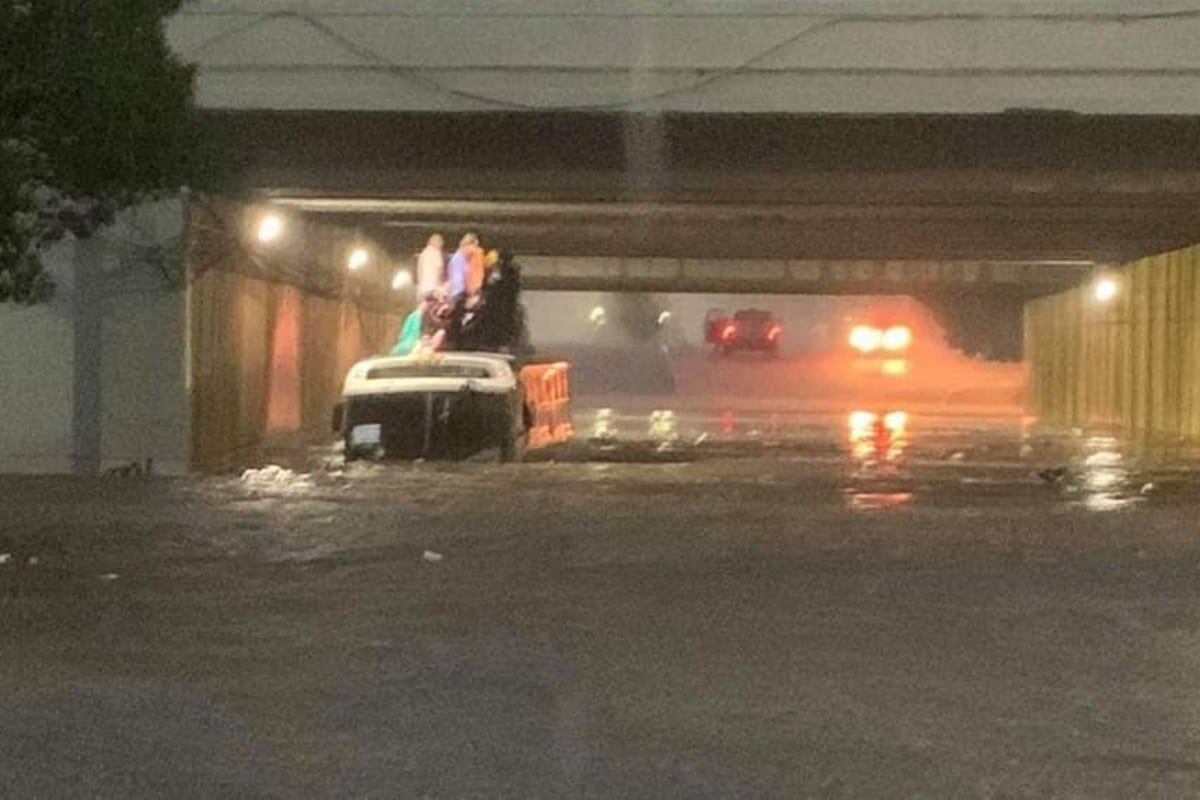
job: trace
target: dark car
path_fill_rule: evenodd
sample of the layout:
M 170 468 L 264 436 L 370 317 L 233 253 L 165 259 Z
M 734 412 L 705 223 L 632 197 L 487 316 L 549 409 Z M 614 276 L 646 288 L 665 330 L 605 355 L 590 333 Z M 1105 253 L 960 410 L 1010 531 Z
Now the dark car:
M 757 351 L 770 355 L 777 353 L 782 327 L 774 315 L 767 311 L 755 309 L 739 310 L 731 316 L 721 316 L 712 312 L 706 317 L 706 341 L 714 346 L 716 352 L 725 355 L 737 350 L 746 350 Z

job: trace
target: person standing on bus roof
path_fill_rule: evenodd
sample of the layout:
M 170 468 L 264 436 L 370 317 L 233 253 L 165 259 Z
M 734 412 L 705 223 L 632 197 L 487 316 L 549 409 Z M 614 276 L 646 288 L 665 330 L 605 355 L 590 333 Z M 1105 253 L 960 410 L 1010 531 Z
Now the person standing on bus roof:
M 517 348 L 519 337 L 519 322 L 520 270 L 509 250 L 489 252 L 489 269 L 487 280 L 483 289 L 484 311 L 487 320 L 488 348 L 512 352 Z
M 449 271 L 449 293 L 452 299 L 463 294 L 476 294 L 482 286 L 484 269 L 484 254 L 476 234 L 468 233 L 463 236 L 458 249 L 450 260 Z
M 435 233 L 429 237 L 426 246 L 419 256 L 417 265 L 418 287 L 418 296 L 424 297 L 433 292 L 437 291 L 444 281 L 445 264 L 444 251 L 444 239 L 441 234 Z

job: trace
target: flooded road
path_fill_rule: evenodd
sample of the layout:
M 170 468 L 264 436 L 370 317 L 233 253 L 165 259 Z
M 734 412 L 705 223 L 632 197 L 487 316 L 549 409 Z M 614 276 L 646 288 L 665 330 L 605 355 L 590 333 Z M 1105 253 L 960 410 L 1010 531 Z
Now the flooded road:
M 286 468 L 195 480 L 0 478 L 0 794 L 15 797 L 793 798 L 798 797 L 1194 797 L 1200 794 L 1200 482 L 1187 463 L 1146 462 L 1114 438 L 1035 431 L 1016 416 L 979 416 L 877 402 L 813 409 L 663 407 L 647 398 L 577 410 L 573 445 L 524 464 L 345 464 L 331 448 L 312 449 Z

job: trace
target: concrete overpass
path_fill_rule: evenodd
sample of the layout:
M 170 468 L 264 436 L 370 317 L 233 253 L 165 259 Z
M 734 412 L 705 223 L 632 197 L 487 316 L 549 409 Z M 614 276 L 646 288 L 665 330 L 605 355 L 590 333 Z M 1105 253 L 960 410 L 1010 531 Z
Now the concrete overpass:
M 430 228 L 476 227 L 524 253 L 626 257 L 1117 261 L 1190 243 L 1200 235 L 1200 56 L 1200 12 L 1183 0 L 1038 0 L 857 0 L 796 2 L 516 0 L 199 0 L 186 4 L 168 28 L 174 49 L 197 67 L 197 96 L 239 187 L 268 196 L 326 202 L 307 207 L 380 232 L 398 252 L 410 252 Z
M 428 233 L 473 230 L 541 265 L 575 263 L 573 270 L 530 270 L 530 285 L 558 289 L 914 293 L 938 309 L 958 341 L 1001 329 L 1015 332 L 1020 302 L 1079 281 L 1089 270 L 1200 241 L 1200 56 L 1192 45 L 1200 33 L 1200 11 L 1176 0 L 1146 0 L 1132 9 L 1117 0 L 1036 0 L 1026 3 L 911 0 L 783 3 L 709 2 L 497 2 L 202 0 L 187 5 L 169 27 L 175 50 L 198 66 L 198 97 L 237 189 L 304 215 L 360 231 L 403 259 L 418 250 Z M 932 280 L 913 276 L 952 273 L 959 264 L 982 280 Z

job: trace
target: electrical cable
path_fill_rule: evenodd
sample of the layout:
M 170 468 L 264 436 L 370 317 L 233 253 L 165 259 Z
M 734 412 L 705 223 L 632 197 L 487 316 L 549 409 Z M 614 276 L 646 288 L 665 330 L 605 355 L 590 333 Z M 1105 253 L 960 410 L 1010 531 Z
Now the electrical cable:
M 1181 9 L 1170 11 L 1146 12 L 1119 12 L 992 14 L 973 12 L 910 15 L 894 14 L 851 14 L 824 15 L 807 12 L 800 16 L 819 19 L 732 67 L 711 70 L 697 69 L 701 77 L 684 85 L 663 89 L 640 96 L 603 102 L 566 105 L 541 105 L 461 89 L 429 77 L 410 65 L 401 64 L 335 29 L 324 19 L 354 15 L 287 10 L 272 11 L 261 14 L 243 24 L 222 32 L 204 41 L 185 55 L 192 58 L 221 43 L 276 19 L 294 19 L 304 23 L 358 58 L 406 78 L 413 83 L 446 96 L 503 109 L 526 111 L 563 112 L 608 111 L 626 109 L 690 93 L 744 73 L 771 56 L 814 34 L 845 25 L 875 22 L 909 25 L 940 21 L 1032 21 L 1061 24 L 1079 22 L 1115 23 L 1124 24 L 1191 18 L 1200 19 L 1200 9 Z M 385 14 L 380 16 L 398 18 L 444 17 L 448 15 L 419 15 Z M 664 15 L 644 14 L 635 18 L 678 18 Z M 452 17 L 467 20 L 477 15 L 466 14 Z M 580 15 L 560 14 L 556 18 L 570 19 Z M 702 19 L 713 15 L 693 14 L 689 18 Z M 202 12 L 190 16 L 213 16 Z M 597 15 L 610 18 L 617 15 Z M 535 15 L 510 15 L 519 17 Z

